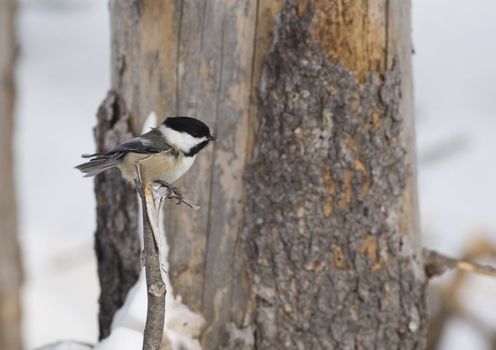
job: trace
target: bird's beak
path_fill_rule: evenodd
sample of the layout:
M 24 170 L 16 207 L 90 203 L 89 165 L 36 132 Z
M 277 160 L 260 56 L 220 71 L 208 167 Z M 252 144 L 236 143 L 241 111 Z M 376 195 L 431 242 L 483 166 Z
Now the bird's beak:
M 209 136 L 208 140 L 211 141 L 216 141 L 216 138 L 215 137 L 211 135 L 212 136 Z

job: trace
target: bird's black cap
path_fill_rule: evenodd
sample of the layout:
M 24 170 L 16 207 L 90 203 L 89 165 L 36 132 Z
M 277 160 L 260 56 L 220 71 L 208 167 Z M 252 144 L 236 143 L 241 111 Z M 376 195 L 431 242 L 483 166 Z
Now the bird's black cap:
M 189 134 L 194 137 L 200 138 L 205 137 L 209 140 L 216 140 L 210 133 L 210 129 L 206 124 L 199 120 L 191 117 L 183 116 L 179 116 L 177 117 L 169 117 L 164 121 L 164 125 L 170 128 L 179 132 L 185 132 Z

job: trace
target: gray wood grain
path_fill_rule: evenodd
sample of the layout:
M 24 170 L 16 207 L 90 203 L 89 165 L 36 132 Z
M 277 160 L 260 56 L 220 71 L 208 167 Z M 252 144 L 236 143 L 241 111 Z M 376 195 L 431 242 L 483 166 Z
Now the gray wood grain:
M 241 253 L 239 240 L 242 223 L 243 170 L 248 152 L 245 148 L 248 130 L 248 110 L 253 105 L 251 77 L 257 3 L 245 1 L 202 1 L 151 2 L 111 1 L 113 86 L 126 103 L 132 120 L 142 121 L 153 109 L 162 120 L 166 115 L 193 115 L 211 125 L 219 141 L 200 155 L 193 168 L 178 184 L 186 195 L 201 206 L 201 210 L 194 214 L 187 208 L 170 205 L 166 207 L 166 227 L 169 246 L 170 277 L 175 290 L 192 310 L 203 314 L 209 322 L 203 340 L 215 345 L 234 313 L 237 320 L 243 320 L 245 305 L 241 298 L 232 298 L 232 290 L 236 289 L 239 297 L 245 276 L 241 273 L 244 269 L 233 256 Z M 134 132 L 140 129 L 140 122 L 131 125 Z M 231 308 L 231 302 L 237 305 Z

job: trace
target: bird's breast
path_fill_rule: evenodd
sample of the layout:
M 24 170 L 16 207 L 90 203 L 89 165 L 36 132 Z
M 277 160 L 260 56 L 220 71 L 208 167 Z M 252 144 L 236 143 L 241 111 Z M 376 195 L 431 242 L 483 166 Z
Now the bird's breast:
M 163 180 L 169 183 L 173 183 L 188 171 L 192 166 L 196 156 L 190 157 L 186 157 L 181 155 L 175 159 L 174 166 L 168 167 L 166 171 L 161 172 L 160 169 L 157 173 L 157 177 L 160 173 L 164 176 Z
M 192 165 L 196 157 L 186 157 L 182 154 L 176 155 L 169 152 L 165 152 L 152 155 L 146 155 L 134 153 L 128 153 L 120 167 L 123 176 L 131 182 L 135 176 L 135 164 L 138 162 L 142 162 L 152 181 L 160 180 L 171 184 L 187 172 Z

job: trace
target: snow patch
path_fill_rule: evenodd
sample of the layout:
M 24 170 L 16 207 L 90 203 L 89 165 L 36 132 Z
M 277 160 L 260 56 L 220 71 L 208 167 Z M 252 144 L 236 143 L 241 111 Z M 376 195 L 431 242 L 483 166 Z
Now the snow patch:
M 89 344 L 82 343 L 75 341 L 63 341 L 51 344 L 50 344 L 36 349 L 39 350 L 89 350 L 93 349 L 93 346 Z
M 198 338 L 205 321 L 202 316 L 191 311 L 187 306 L 183 304 L 180 296 L 173 297 L 173 289 L 167 274 L 166 275 L 165 282 L 167 287 L 165 327 L 164 334 L 171 343 L 171 349 L 176 350 L 182 349 L 193 350 L 201 350 Z M 137 282 L 129 292 L 127 296 L 124 304 L 117 312 L 114 317 L 112 324 L 112 331 L 110 337 L 118 336 L 118 334 L 114 334 L 115 330 L 127 329 L 142 334 L 145 328 L 147 305 L 147 294 L 145 273 L 145 269 L 142 268 Z
M 158 125 L 158 121 L 157 116 L 155 111 L 152 111 L 148 116 L 145 121 L 142 128 L 142 134 L 147 132 L 151 129 L 156 128 Z
M 117 328 L 112 330 L 110 336 L 103 340 L 95 346 L 94 350 L 128 350 L 126 349 L 132 350 L 141 349 L 143 344 L 143 334 L 140 332 L 132 329 L 126 328 Z
M 205 321 L 202 315 L 193 312 L 183 303 L 181 296 L 174 296 L 173 288 L 168 274 L 163 272 L 162 276 L 167 287 L 164 338 L 164 342 L 169 343 L 169 348 L 173 350 L 202 350 L 198 339 Z M 142 334 L 145 328 L 147 307 L 147 291 L 145 273 L 145 268 L 142 266 L 138 280 L 131 290 L 129 291 L 124 304 L 115 314 L 112 324 L 112 331 L 110 337 L 119 336 L 114 334 L 115 330 L 128 329 Z M 160 259 L 164 270 L 167 271 L 169 266 L 168 261 L 168 246 L 165 233 L 164 220 L 160 217 L 159 221 L 160 243 Z M 162 217 L 163 211 L 160 212 Z

